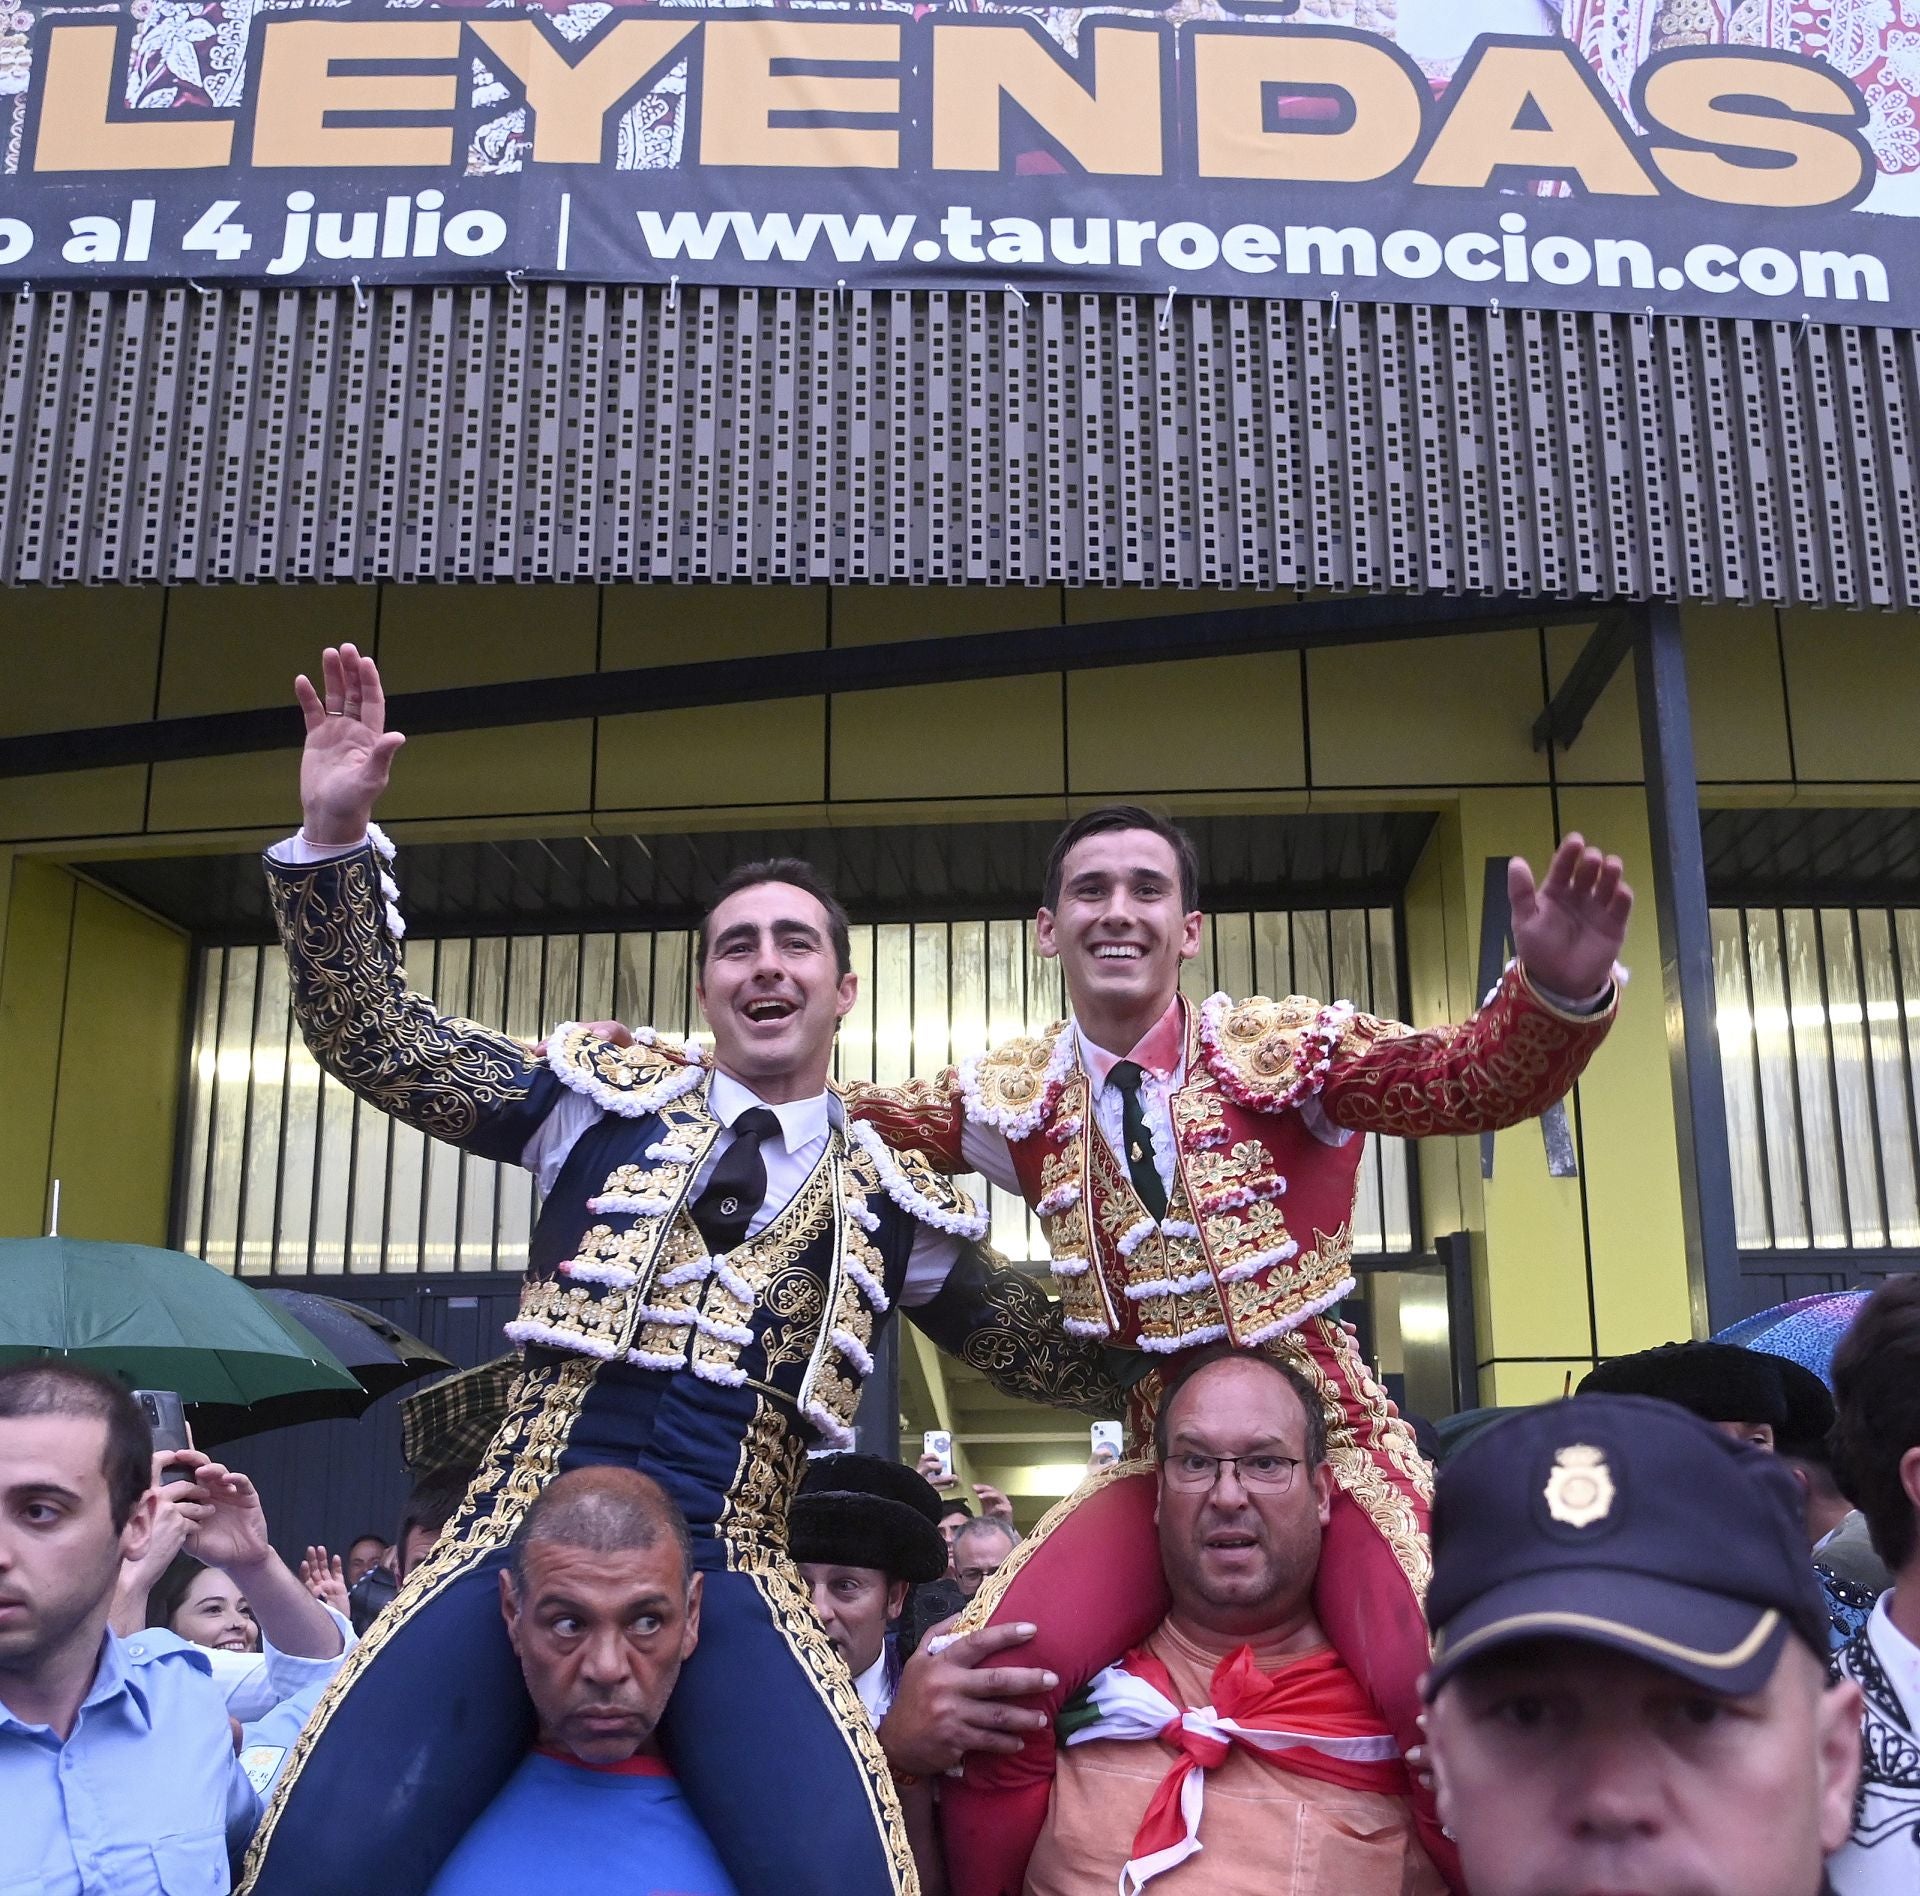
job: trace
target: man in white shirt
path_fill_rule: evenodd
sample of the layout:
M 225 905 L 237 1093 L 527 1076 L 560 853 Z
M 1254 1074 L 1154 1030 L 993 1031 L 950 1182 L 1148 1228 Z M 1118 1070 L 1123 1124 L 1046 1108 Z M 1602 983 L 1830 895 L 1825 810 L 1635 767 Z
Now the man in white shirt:
M 150 1891 L 226 1891 L 230 1855 L 243 1847 L 259 1814 L 257 1762 L 235 1757 L 233 1682 L 216 1677 L 216 1662 L 228 1658 L 160 1629 L 119 1636 L 110 1623 L 122 1571 L 146 1555 L 161 1502 L 147 1480 L 156 1460 L 145 1420 L 119 1384 L 78 1366 L 50 1360 L 0 1368 L 0 1812 L 0 1888 L 46 1896 L 147 1896 Z M 284 1692 L 314 1686 L 329 1662 L 283 1658 L 274 1640 L 311 1654 L 349 1639 L 273 1555 L 250 1482 L 195 1455 L 196 1482 L 176 1485 L 167 1506 L 189 1520 L 200 1552 L 246 1573 L 260 1600 L 265 1653 L 245 1656 Z
M 1836 1671 L 1859 1684 L 1865 1698 L 1863 1770 L 1852 1835 L 1827 1866 L 1836 1896 L 1909 1896 L 1920 1887 L 1920 1274 L 1889 1278 L 1861 1310 L 1833 1359 L 1832 1372 L 1838 1415 L 1832 1439 L 1837 1476 L 1866 1517 L 1875 1551 L 1894 1573 L 1894 1587 L 1879 1599 L 1866 1626 L 1837 1657 Z

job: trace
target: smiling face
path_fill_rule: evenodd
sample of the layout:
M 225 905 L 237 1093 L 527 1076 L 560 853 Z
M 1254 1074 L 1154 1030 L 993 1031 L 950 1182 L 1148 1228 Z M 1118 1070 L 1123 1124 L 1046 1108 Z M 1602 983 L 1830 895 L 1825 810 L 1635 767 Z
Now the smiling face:
M 826 910 L 817 898 L 787 883 L 754 884 L 726 898 L 708 917 L 708 950 L 696 991 L 714 1038 L 716 1065 L 771 1104 L 812 1097 L 825 1087 L 837 1023 L 853 1006 L 858 989 L 854 975 L 840 973 Z
M 1163 1566 L 1178 1614 L 1208 1632 L 1238 1636 L 1269 1632 L 1308 1612 L 1332 1495 L 1328 1464 L 1306 1469 L 1307 1423 L 1298 1395 L 1279 1375 L 1255 1362 L 1227 1359 L 1200 1368 L 1176 1391 L 1166 1423 L 1166 1448 L 1156 1512 Z M 1297 1463 L 1284 1490 L 1250 1488 L 1241 1480 L 1239 1464 L 1222 1464 L 1211 1483 L 1193 1487 L 1176 1486 L 1167 1468 L 1187 1456 L 1286 1459 Z
M 855 1678 L 872 1666 L 881 1654 L 888 1625 L 903 1609 L 908 1588 L 905 1581 L 893 1581 L 880 1569 L 839 1564 L 801 1562 L 798 1568 L 829 1641 Z
M 664 1532 L 653 1545 L 605 1554 L 555 1541 L 538 1541 L 524 1549 L 524 1588 L 516 1589 L 511 1572 L 501 1575 L 502 1611 L 539 1719 L 540 1741 L 592 1764 L 620 1763 L 649 1748 L 682 1666 L 698 1642 L 701 1577 L 686 1578 L 678 1541 Z
M 1060 959 L 1071 1006 L 1083 1029 L 1111 1051 L 1126 1054 L 1171 1003 L 1177 991 L 1180 965 L 1200 952 L 1202 915 L 1183 908 L 1179 863 L 1172 842 L 1147 830 L 1112 830 L 1089 835 L 1074 845 L 1063 862 L 1057 907 L 1038 911 L 1035 942 L 1041 955 Z M 1107 1035 L 1130 1035 L 1117 1043 Z
M 259 1632 L 250 1606 L 234 1583 L 221 1570 L 209 1567 L 195 1575 L 168 1622 L 169 1630 L 198 1645 L 222 1651 L 249 1653 L 259 1650 Z
M 138 1558 L 146 1551 L 152 1523 L 152 1496 L 142 1497 L 123 1529 L 114 1528 L 105 1461 L 108 1437 L 106 1421 L 92 1416 L 54 1413 L 0 1418 L 0 1702 L 6 1702 L 10 1678 L 35 1681 L 83 1646 L 89 1655 L 97 1650 L 123 1557 Z
M 1444 1820 L 1457 1838 L 1467 1879 L 1477 1896 L 1807 1896 L 1821 1887 L 1822 1857 L 1847 1839 L 1860 1754 L 1858 1687 L 1825 1687 L 1820 1664 L 1792 1638 L 1765 1689 L 1746 1698 L 1721 1697 L 1663 1670 L 1599 1647 L 1563 1640 L 1513 1648 L 1466 1667 L 1443 1687 L 1428 1714 L 1429 1745 Z

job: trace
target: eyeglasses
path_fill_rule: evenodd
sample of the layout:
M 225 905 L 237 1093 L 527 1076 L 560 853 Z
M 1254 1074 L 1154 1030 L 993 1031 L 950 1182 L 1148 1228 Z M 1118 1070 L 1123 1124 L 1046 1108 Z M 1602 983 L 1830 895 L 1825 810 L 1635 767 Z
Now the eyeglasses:
M 1242 1485 L 1250 1491 L 1280 1494 L 1290 1489 L 1299 1459 L 1266 1452 L 1235 1456 L 1217 1456 L 1195 1452 L 1183 1452 L 1167 1456 L 1161 1465 L 1168 1484 L 1177 1489 L 1197 1491 L 1211 1488 L 1217 1481 L 1222 1467 L 1233 1466 Z
M 992 1566 L 959 1568 L 955 1574 L 956 1580 L 964 1587 L 976 1588 L 998 1571 L 998 1565 Z

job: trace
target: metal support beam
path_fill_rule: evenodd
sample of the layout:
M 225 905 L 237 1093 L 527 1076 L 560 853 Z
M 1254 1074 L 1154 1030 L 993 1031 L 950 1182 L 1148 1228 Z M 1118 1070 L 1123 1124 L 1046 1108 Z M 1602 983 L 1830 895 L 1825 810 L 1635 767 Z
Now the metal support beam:
M 1573 745 L 1589 715 L 1634 644 L 1637 614 L 1614 612 L 1602 617 L 1552 699 L 1533 725 L 1533 747 L 1543 751 L 1550 742 L 1563 750 Z
M 1590 604 L 1520 596 L 1475 601 L 1434 594 L 1414 597 L 1356 596 L 1076 625 L 829 648 L 400 694 L 388 699 L 387 724 L 410 735 L 504 727 L 660 710 L 782 700 L 923 684 L 1021 676 L 1197 658 L 1377 642 L 1554 624 L 1590 616 Z M 270 708 L 0 738 L 0 778 L 295 748 L 303 736 L 290 701 Z
M 1702 1337 L 1746 1314 L 1737 1246 L 1730 1158 L 1717 1030 L 1712 947 L 1688 692 L 1678 606 L 1656 603 L 1646 608 L 1635 642 L 1637 690 L 1653 860 L 1666 1019 L 1672 1073 L 1693 1328 Z
M 1477 1305 L 1473 1277 L 1472 1238 L 1466 1231 L 1439 1235 L 1434 1247 L 1446 1277 L 1450 1362 L 1455 1412 L 1480 1406 L 1478 1358 Z
M 896 1414 L 900 1405 L 899 1383 L 905 1383 L 909 1392 L 923 1392 L 933 1427 L 947 1429 L 954 1437 L 954 1469 L 960 1496 L 966 1496 L 975 1477 L 966 1440 L 956 1425 L 956 1411 L 947 1377 L 947 1364 L 937 1346 L 914 1325 L 898 1322 L 885 1332 L 905 1345 L 901 1355 L 902 1374 L 896 1386 Z M 922 1445 L 916 1440 L 903 1445 L 909 1452 L 903 1458 L 917 1463 Z

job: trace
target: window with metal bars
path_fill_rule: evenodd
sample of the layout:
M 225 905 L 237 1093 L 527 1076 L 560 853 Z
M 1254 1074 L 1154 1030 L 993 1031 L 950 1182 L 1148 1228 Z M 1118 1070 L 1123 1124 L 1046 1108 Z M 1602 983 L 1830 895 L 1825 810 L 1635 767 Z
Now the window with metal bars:
M 1920 1246 L 1920 1121 L 1913 1047 L 1920 993 L 1920 909 L 1885 907 L 1740 907 L 1713 910 L 1717 1011 L 1734 1182 L 1738 1244 L 1743 1251 L 1896 1250 Z
M 439 1146 L 362 1103 L 315 1066 L 292 1022 L 285 963 L 277 945 L 202 950 L 175 1242 L 222 1268 L 246 1275 L 515 1270 L 521 1265 L 537 1202 L 528 1175 Z M 837 1040 L 836 1077 L 896 1081 L 933 1072 L 991 1043 L 1041 1028 L 1063 1012 L 1059 965 L 1033 953 L 1031 924 L 1024 919 L 861 925 L 851 931 L 860 998 Z M 616 1018 L 674 1033 L 699 1032 L 688 931 L 407 939 L 407 979 L 444 1009 L 533 1040 L 558 1020 Z M 1226 913 L 1209 918 L 1200 956 L 1184 972 L 1186 993 L 1298 993 L 1350 999 L 1372 1012 L 1398 1014 L 1400 985 L 1394 914 L 1384 907 Z M 1400 1141 L 1374 1141 L 1364 1160 L 1354 1236 L 1359 1254 L 1408 1254 L 1416 1243 L 1409 1155 Z M 991 1205 L 993 1244 L 1014 1260 L 1039 1264 L 1045 1240 L 1017 1198 L 972 1180 Z

